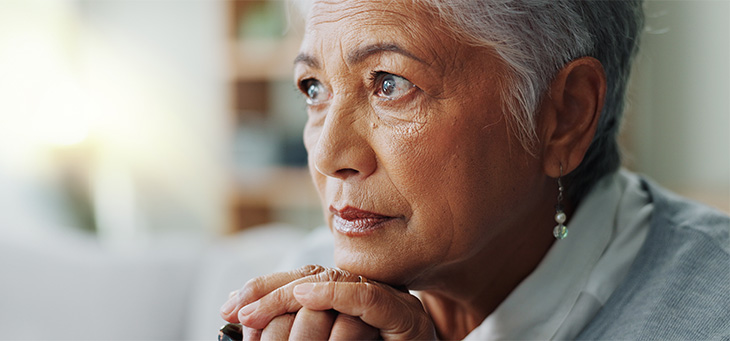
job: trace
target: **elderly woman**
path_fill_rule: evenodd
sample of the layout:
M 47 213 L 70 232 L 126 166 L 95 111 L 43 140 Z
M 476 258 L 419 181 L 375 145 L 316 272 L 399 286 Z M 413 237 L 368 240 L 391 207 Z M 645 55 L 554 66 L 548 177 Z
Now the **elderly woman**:
M 221 310 L 224 319 L 244 325 L 244 339 L 382 338 L 387 339 L 697 339 L 730 338 L 730 219 L 715 211 L 677 197 L 645 179 L 621 169 L 616 139 L 631 65 L 644 19 L 640 1 L 501 0 L 461 1 L 422 0 L 396 1 L 316 1 L 309 11 L 304 39 L 296 63 L 295 80 L 309 107 L 304 136 L 310 167 L 334 241 L 335 268 L 312 266 L 256 278 L 232 294 Z M 310 255 L 324 252 L 318 247 L 307 250 Z

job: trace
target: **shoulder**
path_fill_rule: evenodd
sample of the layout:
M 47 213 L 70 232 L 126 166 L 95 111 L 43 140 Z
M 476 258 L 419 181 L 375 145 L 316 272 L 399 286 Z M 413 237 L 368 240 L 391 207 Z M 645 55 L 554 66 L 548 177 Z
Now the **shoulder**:
M 578 338 L 592 339 L 643 338 L 662 339 L 710 339 L 730 337 L 730 251 L 730 217 L 716 210 L 673 194 L 648 180 L 642 178 L 642 184 L 649 194 L 654 205 L 649 233 L 626 278 Z
M 661 187 L 646 179 L 642 179 L 642 184 L 648 191 L 655 206 L 655 214 L 652 218 L 652 225 L 665 228 L 656 232 L 663 233 L 688 233 L 700 238 L 708 238 L 711 244 L 723 250 L 726 254 L 730 254 L 730 219 L 727 215 L 712 208 L 679 196 Z

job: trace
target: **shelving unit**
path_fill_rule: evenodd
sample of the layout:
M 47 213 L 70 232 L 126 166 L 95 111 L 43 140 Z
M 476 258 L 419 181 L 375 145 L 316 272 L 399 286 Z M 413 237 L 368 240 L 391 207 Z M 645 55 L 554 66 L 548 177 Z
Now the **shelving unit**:
M 229 209 L 231 213 L 231 232 L 257 225 L 272 222 L 287 222 L 308 227 L 321 223 L 319 201 L 306 168 L 304 151 L 301 142 L 301 132 L 306 114 L 303 106 L 292 86 L 293 61 L 298 51 L 302 33 L 301 22 L 296 17 L 287 15 L 286 2 L 261 0 L 251 1 L 228 0 L 228 45 L 230 65 L 231 120 L 236 132 L 233 149 L 234 155 L 234 176 Z

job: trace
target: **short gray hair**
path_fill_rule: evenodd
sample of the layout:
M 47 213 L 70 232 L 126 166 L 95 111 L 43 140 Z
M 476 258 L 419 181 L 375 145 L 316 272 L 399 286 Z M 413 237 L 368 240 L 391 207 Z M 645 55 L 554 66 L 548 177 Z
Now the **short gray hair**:
M 633 59 L 637 52 L 639 39 L 644 26 L 643 0 L 412 0 L 413 4 L 436 12 L 456 37 L 465 39 L 465 43 L 493 48 L 510 69 L 510 82 L 502 91 L 506 111 L 512 118 L 509 122 L 523 147 L 533 155 L 538 143 L 535 124 L 538 107 L 549 85 L 559 70 L 572 60 L 586 56 L 594 57 L 602 63 L 607 77 L 607 94 L 595 136 L 581 164 L 565 178 L 568 199 L 577 204 L 599 179 L 620 168 L 621 160 L 617 139 L 624 107 L 626 90 Z M 312 5 L 310 0 L 293 0 L 301 12 L 307 13 Z
M 426 4 L 436 11 L 456 35 L 466 39 L 469 44 L 492 47 L 506 63 L 511 72 L 509 85 L 502 90 L 507 112 L 513 117 L 509 122 L 526 151 L 533 153 L 538 141 L 535 123 L 539 104 L 553 78 L 566 63 L 579 57 L 590 56 L 599 60 L 604 67 L 607 79 L 607 89 L 606 98 L 595 136 L 582 162 L 575 171 L 566 177 L 568 197 L 576 203 L 589 191 L 598 179 L 620 168 L 621 159 L 617 139 L 624 107 L 626 90 L 632 62 L 638 48 L 638 43 L 644 22 L 642 0 L 602 1 L 570 0 L 425 0 L 416 2 Z

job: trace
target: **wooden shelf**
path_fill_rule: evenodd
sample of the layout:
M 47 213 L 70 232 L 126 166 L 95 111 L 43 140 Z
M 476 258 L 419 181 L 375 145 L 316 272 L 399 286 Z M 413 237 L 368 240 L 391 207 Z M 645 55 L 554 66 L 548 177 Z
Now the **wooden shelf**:
M 232 221 L 231 231 L 233 232 L 253 226 L 274 221 L 278 212 L 290 211 L 295 212 L 319 212 L 321 209 L 318 195 L 306 168 L 295 168 L 277 167 L 245 171 L 242 175 L 237 177 L 232 181 L 234 185 L 231 194 L 231 198 L 229 202 Z
M 239 81 L 247 80 L 254 81 L 261 81 L 291 79 L 293 70 L 293 62 L 298 51 L 303 34 L 303 22 L 297 17 L 284 13 L 286 5 L 281 5 L 280 1 L 264 0 L 229 0 L 229 13 L 228 42 L 234 80 Z M 267 22 L 276 23 L 268 27 Z
M 235 40 L 229 42 L 232 62 L 233 76 L 235 81 L 258 81 L 287 80 L 292 78 L 293 72 L 293 62 L 298 52 L 300 38 L 296 37 L 286 37 L 282 40 L 270 39 L 255 39 Z
M 241 205 L 268 205 L 278 207 L 308 208 L 319 207 L 319 198 L 311 179 L 309 172 L 306 168 L 281 167 L 266 168 L 245 171 L 245 176 L 239 176 L 234 180 L 235 186 L 233 193 L 235 203 Z
M 227 0 L 229 13 L 227 43 L 229 62 L 230 110 L 233 118 L 232 123 L 237 127 L 247 122 L 272 120 L 272 104 L 278 101 L 270 86 L 273 82 L 290 81 L 293 76 L 293 62 L 298 52 L 303 30 L 303 23 L 283 13 L 284 7 L 278 0 Z M 252 226 L 277 221 L 283 211 L 299 218 L 301 212 L 321 212 L 318 197 L 306 168 L 293 168 L 273 165 L 268 168 L 256 169 L 238 169 L 232 179 L 228 203 L 232 226 L 229 231 L 233 232 Z

